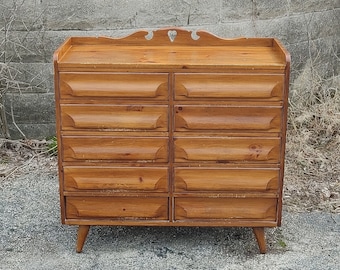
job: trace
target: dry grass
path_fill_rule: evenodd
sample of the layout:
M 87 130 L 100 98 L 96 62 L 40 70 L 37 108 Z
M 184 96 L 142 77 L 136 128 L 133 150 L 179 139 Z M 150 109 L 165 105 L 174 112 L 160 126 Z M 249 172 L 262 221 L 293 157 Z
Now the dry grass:
M 340 77 L 334 77 L 327 81 L 321 78 L 316 71 L 312 67 L 304 70 L 291 86 L 291 90 L 289 114 L 287 138 L 286 165 L 284 191 L 284 204 L 288 210 L 320 210 L 340 213 L 340 91 L 339 87 L 340 83 Z
M 40 164 L 45 167 L 47 163 L 50 171 L 51 169 L 51 164 L 55 164 L 53 170 L 56 170 L 56 156 L 57 146 L 54 137 L 49 140 L 37 140 L 33 139 L 27 140 L 11 140 L 0 138 L 0 181 L 12 177 L 22 174 L 24 167 L 30 171 L 36 170 L 38 168 L 32 168 L 37 165 L 31 161 L 38 160 Z M 44 168 L 40 169 L 44 170 Z

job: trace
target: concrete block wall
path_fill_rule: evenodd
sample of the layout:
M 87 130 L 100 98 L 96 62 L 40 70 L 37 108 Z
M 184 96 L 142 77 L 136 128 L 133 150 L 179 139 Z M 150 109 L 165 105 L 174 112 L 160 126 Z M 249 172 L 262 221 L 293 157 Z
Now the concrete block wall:
M 292 82 L 306 68 L 308 62 L 313 61 L 321 74 L 325 78 L 339 75 L 340 7 L 340 0 L 285 0 L 213 0 L 84 0 L 80 1 L 70 0 L 0 0 L 0 85 L 4 83 L 4 78 L 10 70 L 12 80 L 20 83 L 11 85 L 6 93 L 5 102 L 12 138 L 21 137 L 11 122 L 11 104 L 14 112 L 15 121 L 28 138 L 43 138 L 54 134 L 54 100 L 52 54 L 57 47 L 69 36 L 101 36 L 122 37 L 139 29 L 151 30 L 163 27 L 176 26 L 192 30 L 206 30 L 223 38 L 244 37 L 275 37 L 281 40 L 292 54 Z

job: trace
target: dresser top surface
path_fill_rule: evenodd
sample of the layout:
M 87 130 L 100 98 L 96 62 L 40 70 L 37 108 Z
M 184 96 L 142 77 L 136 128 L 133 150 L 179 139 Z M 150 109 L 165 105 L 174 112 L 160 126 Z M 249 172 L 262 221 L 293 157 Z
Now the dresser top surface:
M 165 29 L 165 30 L 154 31 L 152 39 L 147 39 L 148 32 L 144 31 L 137 32 L 127 37 L 117 39 L 102 37 L 71 37 L 55 52 L 54 59 L 60 70 L 67 69 L 105 69 L 109 68 L 150 69 L 196 69 L 209 67 L 214 68 L 242 69 L 255 70 L 284 70 L 289 60 L 289 55 L 280 43 L 276 40 L 272 38 L 256 38 L 222 39 L 205 32 L 196 32 L 199 37 L 197 40 L 192 39 L 191 32 L 182 29 L 172 30 Z M 168 33 L 173 33 L 174 30 L 177 36 L 173 37 Z

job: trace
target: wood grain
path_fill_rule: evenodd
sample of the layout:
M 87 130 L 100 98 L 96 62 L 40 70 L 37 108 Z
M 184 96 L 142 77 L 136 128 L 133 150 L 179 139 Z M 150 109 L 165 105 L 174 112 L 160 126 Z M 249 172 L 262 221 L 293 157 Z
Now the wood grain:
M 247 168 L 239 169 L 231 168 L 227 169 L 221 168 L 181 168 L 176 168 L 174 180 L 175 192 L 184 192 L 191 191 L 189 192 L 212 191 L 218 192 L 229 191 L 259 191 L 263 192 L 268 191 L 274 191 L 278 189 L 279 173 L 279 169 L 257 169 Z
M 187 73 L 175 75 L 175 99 L 179 100 L 203 98 L 224 99 L 230 98 L 245 99 L 254 99 L 258 100 L 262 99 L 267 100 L 282 100 L 282 88 L 284 79 L 283 75 L 234 74 L 212 73 L 213 74 L 203 73 L 195 74 Z
M 281 129 L 281 113 L 282 115 L 281 107 L 271 107 L 261 106 L 253 107 L 241 106 L 237 107 L 227 106 L 219 106 L 213 105 L 209 106 L 197 105 L 175 105 L 175 131 L 195 131 L 204 130 L 206 133 L 212 130 L 227 131 L 249 131 L 254 132 L 258 131 L 275 132 L 279 132 Z
M 276 220 L 276 206 L 277 202 L 276 199 L 269 199 L 237 198 L 236 199 L 232 198 L 188 198 L 175 198 L 175 220 L 186 219 L 251 219 L 272 220 Z
M 66 197 L 66 218 L 115 218 L 138 219 L 159 219 L 161 220 L 168 219 L 168 198 L 159 197 L 150 197 L 146 198 L 138 197 L 131 198 L 121 197 Z
M 122 191 L 129 192 L 133 191 L 166 192 L 168 191 L 168 167 L 154 167 L 150 168 L 146 167 L 139 168 L 133 167 L 112 167 L 96 166 L 92 167 L 88 166 L 73 166 L 64 168 L 64 187 L 66 191 L 103 190 Z
M 105 105 L 101 104 L 89 105 L 65 104 L 61 106 L 61 118 L 63 130 L 82 130 L 97 129 L 109 131 L 138 131 L 143 130 L 164 131 L 168 131 L 168 106 L 138 104 L 128 105 Z
M 237 162 L 251 162 L 274 163 L 279 163 L 280 145 L 280 139 L 276 138 L 259 138 L 247 137 L 239 138 L 217 137 L 176 137 L 174 142 L 175 144 L 175 162 L 202 161 L 207 161 L 220 163 Z
M 136 98 L 149 98 L 165 100 L 168 98 L 167 89 L 168 77 L 168 73 L 158 73 L 154 74 L 140 73 L 99 73 L 95 72 L 81 73 L 62 73 L 60 75 L 60 86 L 61 98 L 81 97 L 112 98 L 123 98 L 127 99 Z
M 219 67 L 230 70 L 243 68 L 249 70 L 268 70 L 268 68 L 280 71 L 284 70 L 285 64 L 282 60 L 280 54 L 271 47 L 254 47 L 230 46 L 226 47 L 222 46 L 217 47 L 177 46 L 131 46 L 127 47 L 121 46 L 113 46 L 104 44 L 102 45 L 73 45 L 60 61 L 59 66 L 60 70 L 92 70 L 95 68 L 98 70 L 112 68 L 129 69 L 137 67 L 146 69 L 151 68 L 160 70 L 165 68 L 170 69 L 182 68 L 189 69 L 207 67 Z
M 88 160 L 110 160 L 133 161 L 156 162 L 166 162 L 168 159 L 168 138 L 160 138 L 144 137 L 140 138 L 102 137 L 96 137 L 82 136 L 78 137 L 74 136 L 65 136 L 63 139 L 63 145 L 64 149 L 63 154 L 63 160 L 67 161 Z

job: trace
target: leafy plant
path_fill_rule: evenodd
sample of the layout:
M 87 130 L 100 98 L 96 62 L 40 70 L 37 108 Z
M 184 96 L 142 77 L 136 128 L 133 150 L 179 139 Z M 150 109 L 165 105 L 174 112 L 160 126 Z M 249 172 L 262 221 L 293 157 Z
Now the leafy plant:
M 287 245 L 281 238 L 280 240 L 279 238 L 278 243 L 282 248 L 286 248 L 287 246 Z
M 57 155 L 58 151 L 57 137 L 55 136 L 52 137 L 47 140 L 47 152 L 51 155 Z

